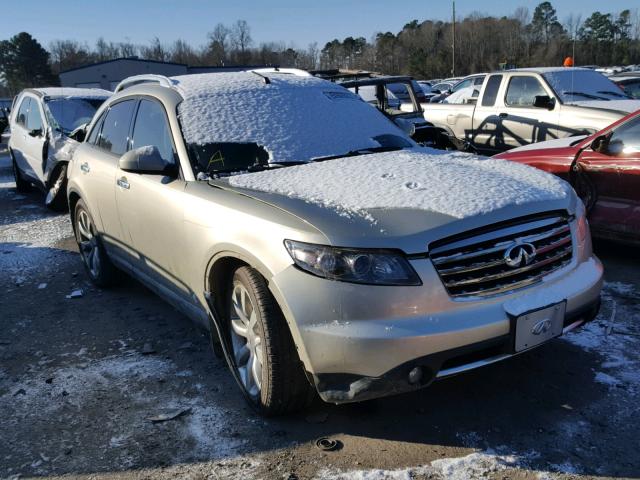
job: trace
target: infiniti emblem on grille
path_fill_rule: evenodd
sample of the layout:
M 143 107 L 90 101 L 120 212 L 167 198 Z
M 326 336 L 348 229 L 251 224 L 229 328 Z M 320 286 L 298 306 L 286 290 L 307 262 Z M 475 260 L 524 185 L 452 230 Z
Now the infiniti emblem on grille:
M 551 327 L 551 322 L 549 319 L 545 319 L 535 324 L 532 328 L 531 333 L 534 335 L 540 335 L 544 333 L 548 332 Z
M 522 267 L 530 264 L 534 259 L 536 255 L 536 250 L 535 246 L 529 243 L 514 243 L 505 251 L 504 256 L 505 263 L 512 268 Z

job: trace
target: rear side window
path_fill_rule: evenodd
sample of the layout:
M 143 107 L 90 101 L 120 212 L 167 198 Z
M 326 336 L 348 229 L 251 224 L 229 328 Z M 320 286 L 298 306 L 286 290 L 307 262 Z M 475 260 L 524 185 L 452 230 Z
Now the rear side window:
M 127 147 L 129 130 L 133 111 L 136 101 L 134 100 L 127 100 L 111 106 L 105 117 L 100 136 L 98 142 L 98 146 L 104 150 L 119 156 L 125 153 Z
M 29 105 L 31 101 L 30 97 L 25 97 L 22 101 L 16 117 L 16 123 L 26 128 L 26 125 L 29 108 Z
M 510 79 L 505 100 L 507 105 L 522 107 L 528 107 L 533 106 L 536 96 L 542 96 L 547 95 L 547 93 L 542 86 L 536 77 L 528 76 L 515 76 Z
M 29 108 L 29 112 L 27 118 L 27 129 L 31 131 L 43 129 L 43 123 L 42 118 L 38 104 L 37 100 L 31 99 Z
M 153 146 L 157 147 L 163 160 L 169 164 L 175 163 L 175 153 L 171 136 L 171 132 L 164 109 L 161 105 L 156 102 L 147 100 L 141 100 L 136 117 L 133 133 L 133 144 L 132 148 L 137 148 L 145 146 Z
M 482 106 L 490 107 L 495 105 L 495 104 L 502 79 L 502 75 L 493 75 L 489 77 L 484 93 L 482 101 Z

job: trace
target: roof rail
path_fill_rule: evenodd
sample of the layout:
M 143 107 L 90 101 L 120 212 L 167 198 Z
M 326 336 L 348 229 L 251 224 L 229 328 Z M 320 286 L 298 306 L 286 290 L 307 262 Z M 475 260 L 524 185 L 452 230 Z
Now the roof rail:
M 273 67 L 271 68 L 263 68 L 251 69 L 247 71 L 253 72 L 259 74 L 270 74 L 268 73 L 277 74 L 289 74 L 297 76 L 302 76 L 307 77 L 312 75 L 305 70 L 294 68 L 285 68 Z
M 155 83 L 165 87 L 172 88 L 173 84 L 169 78 L 165 76 L 156 74 L 143 74 L 129 77 L 123 80 L 119 83 L 115 89 L 114 93 L 117 93 L 127 88 L 137 85 L 145 83 Z

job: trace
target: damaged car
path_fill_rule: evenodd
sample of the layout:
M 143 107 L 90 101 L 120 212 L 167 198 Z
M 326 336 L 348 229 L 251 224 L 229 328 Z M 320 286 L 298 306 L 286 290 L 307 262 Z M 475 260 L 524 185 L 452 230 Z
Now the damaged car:
M 45 204 L 56 211 L 66 208 L 66 192 L 67 166 L 76 147 L 84 134 L 83 127 L 90 122 L 96 110 L 113 93 L 102 89 L 70 88 L 51 87 L 26 89 L 15 100 L 9 123 L 12 134 L 9 139 L 8 146 L 12 164 L 16 188 L 20 192 L 27 191 L 32 184 L 46 193 Z
M 138 76 L 122 81 L 115 93 L 97 112 L 69 166 L 68 198 L 72 223 L 84 266 L 94 284 L 105 287 L 118 281 L 119 271 L 126 271 L 211 332 L 214 350 L 224 358 L 247 401 L 264 415 L 280 414 L 303 408 L 316 393 L 326 402 L 347 403 L 417 390 L 439 379 L 513 357 L 543 344 L 593 319 L 598 311 L 603 269 L 593 252 L 583 205 L 567 182 L 529 166 L 422 147 L 356 95 L 333 83 L 314 77 L 264 70 L 177 76 Z
M 591 229 L 594 236 L 634 245 L 640 245 L 640 193 L 638 189 L 640 176 L 640 109 L 602 130 L 591 135 L 566 138 L 547 141 L 516 148 L 495 157 L 533 166 L 557 175 L 569 181 L 576 190 L 586 206 Z

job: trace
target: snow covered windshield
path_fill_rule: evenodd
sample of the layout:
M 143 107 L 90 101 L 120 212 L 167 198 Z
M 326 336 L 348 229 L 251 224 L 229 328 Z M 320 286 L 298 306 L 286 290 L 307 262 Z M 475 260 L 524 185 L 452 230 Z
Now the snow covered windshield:
M 49 119 L 53 126 L 64 134 L 69 134 L 78 127 L 91 121 L 95 112 L 105 100 L 96 98 L 51 98 L 46 103 L 50 114 Z
M 563 103 L 570 103 L 576 101 L 603 100 L 623 99 L 630 98 L 615 84 L 600 73 L 590 70 L 570 69 L 542 73 L 544 77 L 559 97 Z
M 393 123 L 357 96 L 339 85 L 313 77 L 273 73 L 236 72 L 190 75 L 171 78 L 184 100 L 178 105 L 178 115 L 194 167 L 200 172 L 204 163 L 209 164 L 209 151 L 216 155 L 219 150 L 210 146 L 233 143 L 258 145 L 268 153 L 270 163 L 307 162 L 317 158 L 343 154 L 356 150 L 381 147 L 381 143 L 374 138 L 400 137 L 401 142 L 413 144 Z

